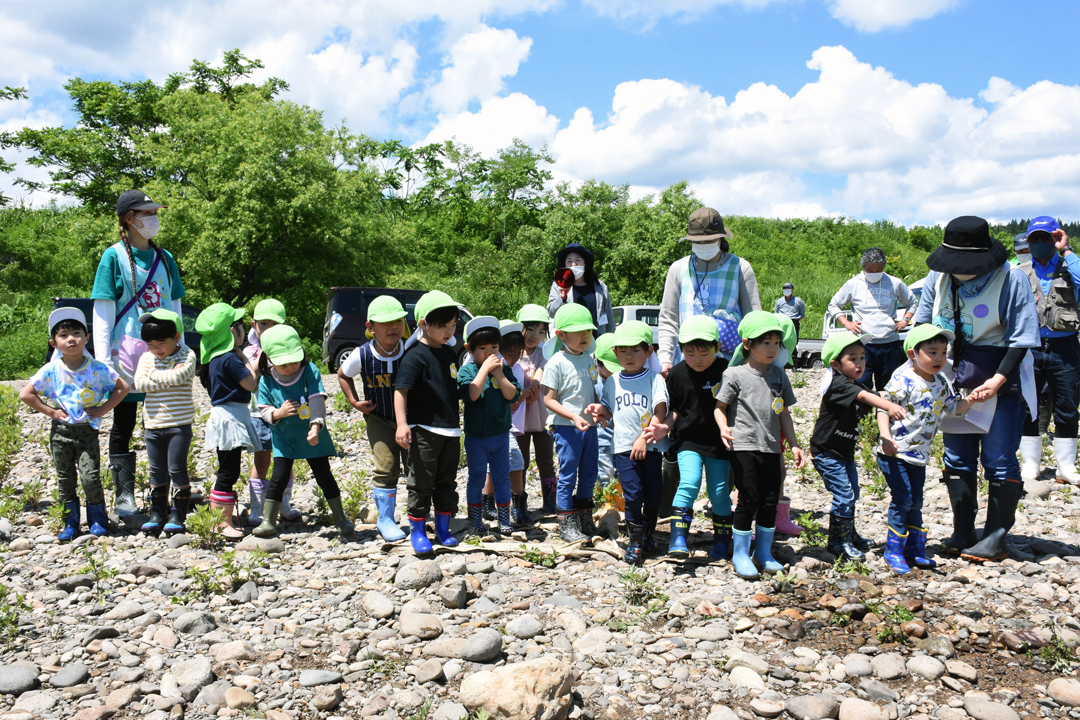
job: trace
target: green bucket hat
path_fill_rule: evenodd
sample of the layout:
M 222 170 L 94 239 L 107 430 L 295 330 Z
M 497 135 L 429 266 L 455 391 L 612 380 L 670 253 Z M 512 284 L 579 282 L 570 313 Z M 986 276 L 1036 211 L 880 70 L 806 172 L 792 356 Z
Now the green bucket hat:
M 775 332 L 784 335 L 784 330 L 776 314 L 763 311 L 755 310 L 746 314 L 738 325 L 738 332 L 741 339 L 755 339 L 769 333 Z M 729 366 L 735 366 L 747 362 L 744 344 L 740 343 L 732 354 Z
M 287 325 L 277 325 L 263 332 L 260 339 L 263 352 L 267 355 L 272 363 L 278 366 L 296 362 L 301 362 L 304 358 L 304 350 L 299 336 L 295 329 Z
M 369 322 L 387 323 L 399 320 L 407 316 L 407 312 L 403 307 L 397 298 L 388 295 L 384 295 L 376 298 L 368 305 L 367 320 Z
M 651 346 L 653 341 L 653 335 L 652 328 L 647 324 L 639 320 L 631 320 L 625 322 L 617 327 L 614 333 L 614 346 L 626 346 L 624 347 L 636 346 L 643 342 Z
M 273 321 L 279 324 L 286 324 L 286 311 L 284 306 L 280 301 L 271 298 L 260 301 L 254 308 L 253 317 L 254 321 Z
M 216 357 L 231 351 L 235 345 L 230 328 L 232 324 L 245 316 L 245 310 L 241 308 L 235 308 L 225 303 L 215 303 L 202 311 L 196 322 L 196 331 L 202 334 L 200 342 L 200 355 L 202 364 L 206 364 Z
M 823 347 L 821 357 L 823 364 L 828 365 L 839 357 L 847 347 L 857 342 L 864 342 L 872 336 L 869 334 L 864 334 L 856 335 L 848 331 L 835 333 L 830 335 L 826 340 Z
M 710 317 L 702 315 L 694 315 L 682 323 L 679 329 L 678 342 L 685 343 L 700 340 L 719 344 L 719 330 L 715 321 Z
M 526 304 L 517 312 L 516 321 L 523 323 L 540 322 L 547 323 L 551 321 L 551 318 L 545 307 L 536 304 Z
M 910 351 L 915 349 L 918 344 L 936 337 L 940 335 L 946 337 L 949 342 L 955 341 L 955 333 L 951 330 L 940 328 L 930 323 L 923 323 L 916 326 L 909 331 L 904 343 L 905 354 Z
M 151 312 L 141 314 L 138 319 L 140 323 L 145 323 L 151 318 L 161 321 L 169 321 L 173 323 L 177 333 L 184 333 L 184 326 L 181 317 L 173 311 L 163 308 L 159 308 Z
M 573 332 L 597 329 L 587 308 L 576 303 L 568 303 L 561 306 L 554 316 L 555 329 L 567 332 Z
M 595 356 L 598 361 L 603 364 L 606 369 L 613 374 L 621 372 L 622 368 L 614 352 L 615 338 L 615 333 L 606 333 L 595 339 Z
M 414 311 L 414 316 L 417 320 L 424 319 L 432 312 L 439 309 L 447 307 L 457 307 L 461 304 L 442 291 L 431 291 L 422 295 L 417 302 Z

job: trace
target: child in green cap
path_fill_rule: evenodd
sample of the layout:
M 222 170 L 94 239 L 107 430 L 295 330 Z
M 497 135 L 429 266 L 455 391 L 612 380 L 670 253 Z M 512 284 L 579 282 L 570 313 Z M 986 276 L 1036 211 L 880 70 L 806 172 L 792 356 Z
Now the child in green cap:
M 822 361 L 831 368 L 827 388 L 823 385 L 821 402 L 810 443 L 813 464 L 832 496 L 827 550 L 848 560 L 863 560 L 871 543 L 858 534 L 855 525 L 855 512 L 860 493 L 858 469 L 855 462 L 855 452 L 861 419 L 873 408 L 880 408 L 898 421 L 904 417 L 903 409 L 883 398 L 859 381 L 866 369 L 866 351 L 863 342 L 869 335 L 858 336 L 846 331 L 830 335 L 822 350 Z
M 444 292 L 432 291 L 420 297 L 414 309 L 417 325 L 399 369 L 394 392 L 394 407 L 397 426 L 395 437 L 398 444 L 407 451 L 409 475 L 406 482 L 409 494 L 408 516 L 411 527 L 410 541 L 416 554 L 432 553 L 432 545 L 426 534 L 426 518 L 434 505 L 436 535 L 442 545 L 449 547 L 459 544 L 449 530 L 450 519 L 458 504 L 456 481 L 460 453 L 461 435 L 457 386 L 457 354 L 452 347 L 459 313 L 459 303 Z
M 337 375 L 339 386 L 351 405 L 364 414 L 367 434 L 375 465 L 372 481 L 372 491 L 378 513 L 377 529 L 386 542 L 398 542 L 406 537 L 395 519 L 397 486 L 402 464 L 406 458 L 405 450 L 395 441 L 394 389 L 400 362 L 404 353 L 404 339 L 407 334 L 406 311 L 395 297 L 384 295 L 376 298 L 369 304 L 366 325 L 366 335 L 370 341 L 351 352 L 338 368 Z M 365 399 L 359 400 L 354 379 L 359 376 L 362 382 Z
M 891 496 L 889 509 L 885 559 L 890 568 L 898 574 L 908 574 L 912 565 L 923 568 L 933 568 L 937 564 L 925 554 L 927 531 L 922 522 L 923 488 L 933 440 L 945 416 L 965 414 L 973 403 L 984 401 L 984 395 L 973 393 L 963 400 L 955 395 L 951 384 L 941 373 L 947 361 L 948 344 L 954 340 L 954 332 L 927 323 L 918 325 L 910 331 L 903 345 L 908 361 L 895 371 L 883 391 L 883 396 L 906 410 L 906 416 L 898 417 L 879 409 L 877 415 L 880 440 L 878 464 L 889 486 Z
M 259 385 L 257 402 L 264 421 L 270 425 L 274 460 L 273 469 L 263 505 L 263 522 L 252 532 L 259 537 L 272 537 L 278 533 L 278 518 L 283 496 L 296 459 L 306 460 L 332 514 L 335 525 L 343 537 L 353 532 L 354 524 L 346 515 L 340 496 L 340 490 L 333 476 L 329 459 L 338 455 L 326 427 L 326 394 L 318 369 L 308 358 L 296 330 L 287 325 L 278 325 L 266 330 L 261 336 L 262 352 L 258 365 Z
M 602 401 L 604 384 L 609 377 L 623 370 L 615 353 L 614 346 L 615 332 L 609 332 L 596 337 L 594 354 L 598 372 L 597 395 Z M 614 423 L 605 423 L 597 425 L 598 455 L 598 464 L 597 483 L 606 488 L 616 476 L 614 453 Z
M 598 378 L 596 363 L 588 351 L 593 343 L 594 324 L 588 309 L 575 303 L 568 303 L 559 308 L 555 316 L 556 352 L 548 361 L 542 381 L 545 405 L 552 414 L 549 420 L 559 459 L 559 470 L 556 502 L 560 537 L 567 542 L 581 541 L 598 534 L 592 519 L 593 490 L 597 476 L 598 452 L 596 421 L 601 411 L 595 385 Z
M 183 531 L 190 494 L 190 482 L 188 470 L 188 453 L 193 436 L 192 425 L 195 410 L 192 395 L 192 383 L 196 369 L 196 359 L 193 351 L 182 344 L 183 325 L 180 316 L 170 310 L 160 308 L 141 316 L 141 336 L 148 349 L 140 358 L 134 376 L 134 390 L 146 394 L 143 406 L 143 421 L 150 474 L 150 518 L 141 528 L 144 533 L 157 536 L 163 529 L 168 536 Z M 170 509 L 170 482 L 174 490 Z
M 536 464 L 540 479 L 543 511 L 552 515 L 556 512 L 555 499 L 557 482 L 554 461 L 554 442 L 547 428 L 548 413 L 542 397 L 541 383 L 547 362 L 543 348 L 548 337 L 550 318 L 545 307 L 535 304 L 525 304 L 517 314 L 516 320 L 523 325 L 522 332 L 525 344 L 525 350 L 519 362 L 527 377 L 524 386 L 528 388 L 523 395 L 525 404 L 524 432 L 516 439 L 527 470 L 530 459 L 530 443 L 535 453 Z
M 733 564 L 738 575 L 749 580 L 761 577 L 754 564 L 755 559 L 768 574 L 778 572 L 784 568 L 771 555 L 782 474 L 781 431 L 788 440 L 798 469 L 805 464 L 804 454 L 797 442 L 789 407 L 795 404 L 796 398 L 784 370 L 774 364 L 783 344 L 784 330 L 774 314 L 762 311 L 750 311 L 739 324 L 738 331 L 743 340 L 725 373 L 714 413 L 725 445 L 731 452 L 732 470 L 739 497 L 733 523 Z M 756 516 L 756 546 L 752 560 L 749 549 Z

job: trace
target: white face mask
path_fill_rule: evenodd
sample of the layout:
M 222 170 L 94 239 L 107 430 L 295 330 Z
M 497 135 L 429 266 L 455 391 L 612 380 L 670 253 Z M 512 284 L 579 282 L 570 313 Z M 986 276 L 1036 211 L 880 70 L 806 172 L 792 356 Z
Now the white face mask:
M 974 279 L 977 275 L 968 275 L 954 274 L 953 277 L 962 282 L 966 282 Z
M 782 294 L 786 297 L 791 297 L 792 293 L 794 292 L 790 289 L 784 289 Z
M 159 218 L 155 215 L 140 217 L 143 227 L 139 228 L 132 225 L 135 231 L 142 237 L 147 240 L 151 239 L 157 235 L 159 230 Z
M 574 276 L 575 279 L 580 279 L 583 277 L 585 270 L 584 266 L 573 266 L 569 268 Z
M 866 281 L 872 284 L 876 284 L 880 282 L 884 276 L 884 272 L 871 273 L 864 271 L 863 274 Z
M 719 254 L 720 250 L 720 245 L 717 241 L 716 243 L 694 243 L 691 247 L 693 254 L 700 259 L 707 261 L 711 260 Z

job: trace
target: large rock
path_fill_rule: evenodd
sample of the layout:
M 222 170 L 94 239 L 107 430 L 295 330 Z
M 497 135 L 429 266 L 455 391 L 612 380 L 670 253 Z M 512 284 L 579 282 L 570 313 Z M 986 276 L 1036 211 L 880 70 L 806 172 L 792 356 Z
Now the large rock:
M 945 666 L 948 672 L 951 676 L 959 678 L 971 683 L 976 683 L 978 673 L 976 669 L 968 663 L 954 659 L 946 661 Z
M 46 714 L 50 710 L 60 701 L 60 693 L 53 691 L 30 691 L 21 695 L 15 704 L 13 709 L 19 711 L 28 712 L 35 717 Z M 112 707 L 118 707 L 116 704 Z
M 279 538 L 260 538 L 253 535 L 248 535 L 235 546 L 236 551 L 253 551 L 258 550 L 270 554 L 279 554 L 285 551 L 285 543 Z
M 90 672 L 86 665 L 79 663 L 74 663 L 63 668 L 59 671 L 51 676 L 49 683 L 55 687 L 61 688 L 73 686 L 85 682 L 90 676 Z
M 256 704 L 256 699 L 254 695 L 240 687 L 230 687 L 225 692 L 225 701 L 228 708 L 233 709 L 244 709 L 252 707 Z
M 216 629 L 217 625 L 216 621 L 213 615 L 207 612 L 198 611 L 184 613 L 173 622 L 173 628 L 176 632 L 199 636 L 204 635 Z
M 65 592 L 70 593 L 78 589 L 89 589 L 93 587 L 95 583 L 94 576 L 87 574 L 78 574 L 62 578 L 57 583 L 57 587 Z
M 0 666 L 0 694 L 20 696 L 22 693 L 35 689 L 38 685 L 37 673 L 30 668 L 18 665 Z
M 431 560 L 422 560 L 410 564 L 398 570 L 395 576 L 394 584 L 397 589 L 412 590 L 422 589 L 442 580 L 442 571 L 438 564 Z
M 737 666 L 731 672 L 729 678 L 734 686 L 746 688 L 752 690 L 762 691 L 766 688 L 764 681 L 758 673 L 746 666 Z
M 426 644 L 422 651 L 425 656 L 460 659 L 463 647 L 466 641 L 464 638 L 442 636 Z
M 988 700 L 976 696 L 964 698 L 964 708 L 974 720 L 1019 720 L 1018 713 L 1005 704 Z
M 231 642 L 212 645 L 210 651 L 216 661 L 221 663 L 231 661 L 250 661 L 255 659 L 255 654 L 254 647 L 246 640 L 237 640 Z
M 1066 706 L 1073 707 L 1080 706 L 1080 681 L 1072 678 L 1057 678 L 1050 683 L 1046 691 L 1052 699 L 1061 704 Z
M 908 671 L 914 676 L 920 677 L 931 681 L 935 681 L 943 675 L 946 669 L 944 664 L 940 661 L 934 658 L 927 656 L 914 656 L 908 660 L 906 666 Z
M 887 653 L 874 657 L 871 661 L 871 665 L 874 675 L 883 680 L 892 680 L 907 675 L 907 669 L 903 656 L 898 653 Z
M 785 702 L 785 710 L 797 720 L 822 720 L 836 718 L 839 710 L 840 704 L 836 697 L 828 694 L 816 694 L 790 698 Z
M 539 620 L 533 615 L 529 614 L 524 614 L 506 624 L 506 631 L 510 634 L 520 639 L 529 639 L 539 634 L 543 631 L 543 627 Z
M 140 603 L 133 601 L 124 601 L 105 614 L 104 618 L 108 620 L 126 620 L 138 617 L 147 611 Z
M 465 642 L 461 648 L 461 659 L 472 662 L 488 662 L 499 656 L 503 647 L 501 634 L 493 628 L 483 628 L 473 633 Z
M 176 663 L 170 670 L 179 686 L 191 686 L 200 688 L 210 684 L 215 678 L 212 668 L 212 664 L 209 658 L 205 656 L 199 656 Z
M 568 716 L 572 702 L 571 686 L 572 678 L 570 665 L 554 658 L 544 657 L 473 674 L 463 680 L 460 687 L 459 700 L 469 710 L 485 709 L 490 715 L 507 720 L 563 720 Z
M 691 627 L 686 631 L 685 636 L 690 639 L 716 642 L 726 640 L 731 638 L 731 631 L 728 625 L 721 623 L 713 623 L 703 626 L 695 626 Z
M 460 609 L 465 607 L 468 599 L 468 584 L 464 579 L 458 578 L 454 578 L 447 581 L 439 590 L 439 597 L 443 604 L 450 608 Z
M 299 680 L 302 687 L 313 687 L 321 685 L 326 685 L 338 683 L 342 682 L 342 677 L 341 673 L 335 671 L 312 669 L 301 672 Z
M 879 707 L 870 702 L 856 698 L 847 698 L 840 704 L 839 715 L 839 720 L 885 720 L 886 717 Z
M 436 615 L 423 613 L 411 613 L 402 616 L 400 620 L 399 631 L 403 637 L 415 636 L 423 640 L 427 640 L 435 638 L 442 634 L 443 628 L 440 618 Z
M 370 591 L 362 598 L 361 605 L 365 613 L 369 616 L 376 619 L 384 619 L 390 617 L 394 614 L 394 603 L 389 597 L 382 593 L 375 591 Z

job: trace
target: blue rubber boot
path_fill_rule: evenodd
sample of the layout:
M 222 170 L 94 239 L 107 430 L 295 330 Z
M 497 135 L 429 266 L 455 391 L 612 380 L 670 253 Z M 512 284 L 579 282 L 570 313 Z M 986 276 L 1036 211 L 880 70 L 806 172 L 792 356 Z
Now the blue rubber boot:
M 187 512 L 190 500 L 191 491 L 189 486 L 184 486 L 174 492 L 168 520 L 163 527 L 164 532 L 168 537 L 184 531 Z
M 714 531 L 714 543 L 710 551 L 710 557 L 717 560 L 727 559 L 731 556 L 732 542 L 732 523 L 733 517 L 730 515 L 722 516 L 713 514 L 712 518 Z
M 900 534 L 893 528 L 889 526 L 887 531 L 886 550 L 884 554 L 884 558 L 890 569 L 899 574 L 906 574 L 910 572 L 910 568 L 905 559 L 904 554 L 908 533 Z
M 440 544 L 445 547 L 452 547 L 458 545 L 458 541 L 451 533 L 449 527 L 451 516 L 451 512 L 435 512 L 435 528 L 437 537 Z
M 415 553 L 418 554 L 430 554 L 433 550 L 432 545 L 426 534 L 426 518 L 415 518 L 410 515 L 408 518 L 412 529 L 410 535 L 410 540 Z
M 926 528 L 923 528 L 907 525 L 908 537 L 904 551 L 904 555 L 909 567 L 913 565 L 917 567 L 927 569 L 936 567 L 937 563 L 926 555 L 926 548 L 927 532 Z
M 690 555 L 687 542 L 692 520 L 692 509 L 673 507 L 670 532 L 670 538 L 668 548 L 668 554 L 675 557 L 686 558 Z
M 89 528 L 91 534 L 98 537 L 108 536 L 108 516 L 104 502 L 92 505 L 88 504 L 86 508 L 86 515 Z
M 750 555 L 749 551 L 751 539 L 751 531 L 742 531 L 733 528 L 733 553 L 732 562 L 737 575 L 741 578 L 755 580 L 761 577 Z
M 783 570 L 783 565 L 774 559 L 771 553 L 771 548 L 775 532 L 775 528 L 767 528 L 757 525 L 754 558 L 763 568 L 764 572 L 769 573 L 776 573 Z
M 64 527 L 57 537 L 60 542 L 68 542 L 74 539 L 78 535 L 80 530 L 81 518 L 79 501 L 77 499 L 65 503 Z
M 396 507 L 396 488 L 373 488 L 373 495 L 378 513 L 377 530 L 384 539 L 389 542 L 397 542 L 405 539 L 405 534 L 394 520 L 394 514 Z

